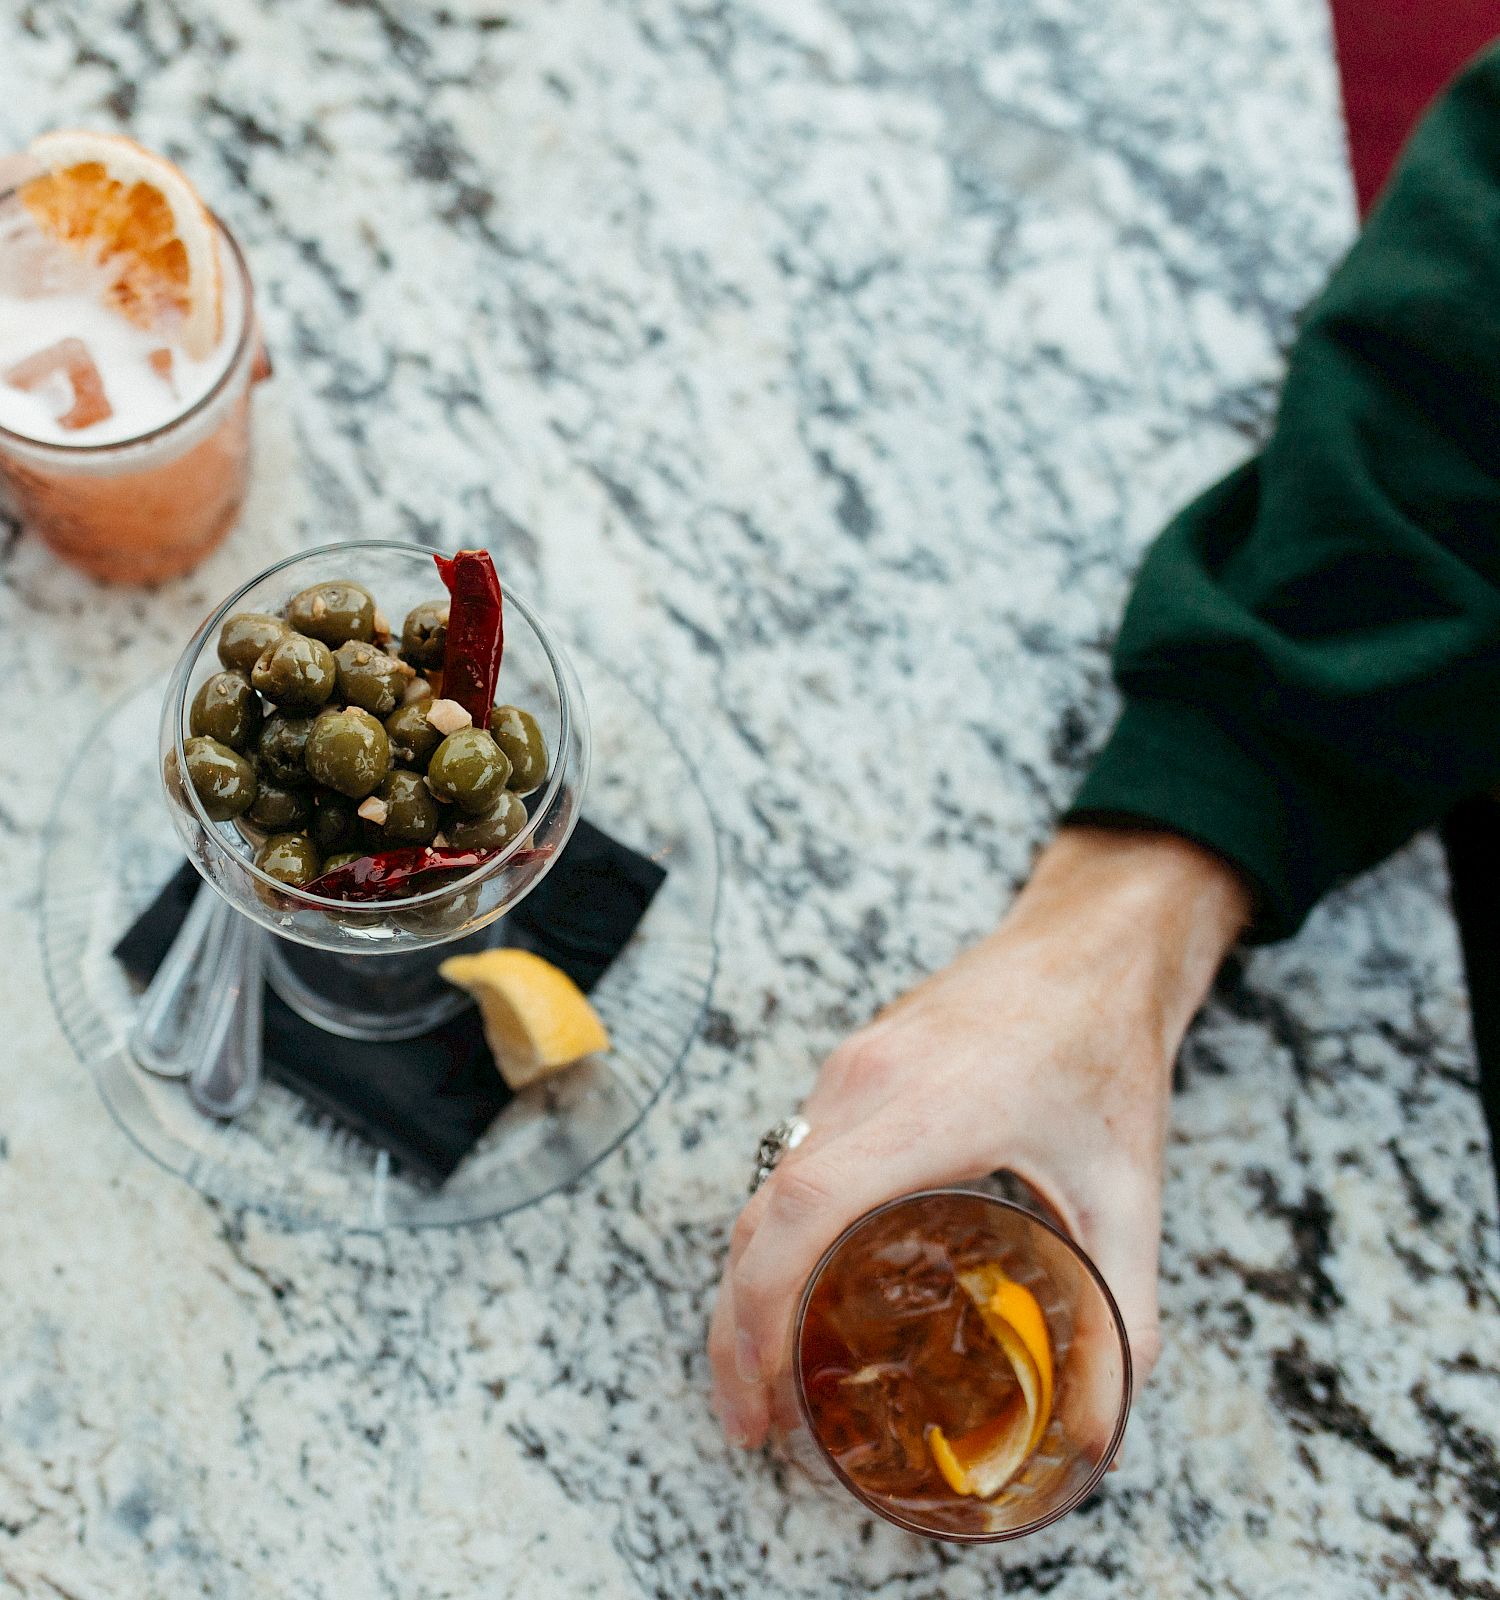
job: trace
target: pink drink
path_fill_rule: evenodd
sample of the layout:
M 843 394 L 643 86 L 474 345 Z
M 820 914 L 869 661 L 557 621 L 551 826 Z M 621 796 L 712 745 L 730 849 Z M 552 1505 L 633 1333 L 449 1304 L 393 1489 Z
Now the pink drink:
M 69 563 L 105 581 L 146 584 L 186 572 L 219 543 L 234 523 L 247 487 L 250 453 L 250 386 L 266 369 L 255 330 L 251 282 L 239 247 L 221 224 L 216 231 L 223 285 L 223 327 L 217 344 L 202 361 L 192 361 L 157 334 L 134 326 L 103 300 L 97 271 L 39 231 L 13 192 L 0 197 L 0 482 L 24 523 Z

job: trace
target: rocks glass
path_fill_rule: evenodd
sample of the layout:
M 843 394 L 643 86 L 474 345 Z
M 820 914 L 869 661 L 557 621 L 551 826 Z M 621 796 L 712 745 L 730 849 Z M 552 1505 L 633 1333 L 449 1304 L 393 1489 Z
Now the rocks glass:
M 827 1251 L 806 1286 L 798 1312 L 793 1350 L 798 1403 L 823 1467 L 865 1506 L 910 1532 L 957 1542 L 999 1542 L 1039 1530 L 1077 1506 L 1099 1483 L 1123 1436 L 1132 1385 L 1124 1326 L 1112 1296 L 1094 1266 L 1059 1227 L 1029 1208 L 978 1187 L 923 1191 L 893 1200 L 855 1221 Z M 988 1497 L 957 1493 L 937 1464 L 944 1438 L 978 1439 L 1022 1406 L 1024 1388 L 960 1279 L 977 1272 L 1003 1278 L 1035 1321 L 1019 1330 L 1046 1347 L 1046 1406 L 1017 1471 Z

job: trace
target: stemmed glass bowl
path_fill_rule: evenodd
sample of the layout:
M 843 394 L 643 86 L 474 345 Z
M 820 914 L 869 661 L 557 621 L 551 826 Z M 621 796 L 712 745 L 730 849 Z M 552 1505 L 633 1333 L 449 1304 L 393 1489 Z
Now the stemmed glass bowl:
M 421 1033 L 462 1007 L 465 999 L 440 981 L 436 966 L 458 941 L 477 947 L 486 943 L 485 931 L 530 892 L 556 862 L 577 821 L 589 772 L 590 736 L 581 688 L 564 648 L 531 607 L 513 592 L 505 595 L 505 649 L 497 695 L 536 716 L 550 753 L 547 781 L 528 801 L 528 823 L 500 854 L 467 874 L 397 900 L 357 903 L 329 899 L 275 880 L 255 866 L 255 839 L 234 821 L 214 822 L 183 775 L 189 708 L 201 684 L 222 668 L 216 649 L 223 621 L 240 611 L 279 614 L 296 593 L 322 581 L 353 580 L 367 587 L 394 630 L 417 603 L 443 597 L 444 590 L 429 550 L 400 542 L 358 541 L 326 546 L 282 560 L 236 591 L 196 631 L 173 672 L 163 705 L 160 729 L 161 768 L 172 822 L 198 872 L 235 910 L 276 936 L 269 949 L 268 976 L 277 993 L 302 1016 L 331 1031 L 355 1037 L 395 1039 Z
M 213 823 L 176 784 L 163 805 L 163 776 L 170 760 L 181 771 L 185 712 L 202 679 L 216 670 L 217 628 L 232 609 L 278 610 L 293 593 L 315 581 L 344 576 L 367 583 L 394 628 L 409 606 L 443 592 L 429 553 L 414 545 L 353 542 L 309 553 L 269 570 L 229 599 L 194 635 L 169 685 L 160 679 L 129 687 L 78 736 L 46 826 L 39 894 L 43 971 L 59 1023 L 110 1112 L 143 1152 L 223 1207 L 254 1209 L 280 1226 L 369 1230 L 460 1225 L 500 1217 L 576 1181 L 634 1131 L 690 1048 L 709 1000 L 716 968 L 720 865 L 714 821 L 701 780 L 648 673 L 623 674 L 584 653 L 576 656 L 588 702 L 588 722 L 569 655 L 521 598 L 506 596 L 506 649 L 497 695 L 536 714 L 549 743 L 549 780 L 531 797 L 528 830 L 508 854 L 426 896 L 360 908 L 296 893 L 254 871 L 252 842 L 231 825 Z M 261 936 L 269 980 L 280 998 L 317 1026 L 361 1038 L 399 1039 L 424 1030 L 469 1003 L 437 973 L 440 960 L 468 945 L 506 942 L 514 910 L 558 860 L 588 783 L 588 818 L 608 840 L 667 871 L 640 923 L 589 994 L 613 1047 L 517 1094 L 453 1173 L 437 1187 L 270 1075 L 253 1104 L 230 1123 L 202 1117 L 180 1083 L 140 1070 L 128 1045 L 142 1002 L 115 953 L 120 938 L 156 900 L 188 851 L 223 915 Z M 586 917 L 601 886 L 586 873 L 560 898 Z

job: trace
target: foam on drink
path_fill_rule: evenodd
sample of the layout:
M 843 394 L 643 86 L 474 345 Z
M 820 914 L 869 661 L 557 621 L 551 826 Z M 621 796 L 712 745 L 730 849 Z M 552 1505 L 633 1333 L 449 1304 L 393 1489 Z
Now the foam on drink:
M 138 328 L 104 300 L 109 275 L 98 264 L 44 235 L 14 196 L 0 202 L 0 426 L 39 442 L 66 445 L 112 444 L 136 438 L 176 419 L 210 391 L 230 362 L 243 316 L 239 273 L 223 269 L 223 330 L 215 347 L 204 360 L 190 360 L 171 338 L 171 330 Z M 82 403 L 98 386 L 105 404 Z M 92 377 L 78 355 L 79 344 L 94 372 Z M 216 240 L 221 268 L 227 268 L 221 244 Z

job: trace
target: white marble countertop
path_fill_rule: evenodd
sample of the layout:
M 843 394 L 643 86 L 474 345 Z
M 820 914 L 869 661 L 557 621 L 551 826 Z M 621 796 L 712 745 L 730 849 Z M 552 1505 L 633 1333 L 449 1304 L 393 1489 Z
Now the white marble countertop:
M 1085 1510 L 1020 1547 L 958 1554 L 871 1524 L 723 1445 L 707 1410 L 704 1317 L 753 1142 L 846 1029 L 993 921 L 1112 715 L 1105 650 L 1138 555 L 1167 512 L 1246 452 L 1266 426 L 1288 330 L 1353 229 L 1325 14 L 1315 0 L 344 0 L 46 0 L 0 15 L 0 143 L 58 124 L 120 125 L 179 156 L 249 249 L 278 375 L 261 394 L 256 490 L 236 538 L 192 578 L 147 595 L 91 588 L 12 528 L 0 544 L 0 1018 L 0 1595 L 39 1600 L 545 1596 L 945 1600 L 1037 1593 L 1068 1600 L 1499 1595 L 1500 1270 L 1457 950 L 1430 841 L 1327 905 L 1300 938 L 1236 969 L 1190 1044 L 1171 1151 L 1164 1275 L 1167 1352 L 1133 1419 L 1123 1470 Z M 659 689 L 711 774 L 727 858 L 723 963 L 707 1033 L 638 1135 L 575 1190 L 500 1224 L 417 1238 L 298 1236 L 211 1207 L 137 1153 L 111 1123 L 45 1003 L 35 931 L 39 824 L 75 735 L 123 683 L 162 669 L 213 600 L 283 551 L 354 534 L 488 542 L 568 631 Z M 927 730 L 925 766 L 893 770 L 888 730 L 903 721 Z

